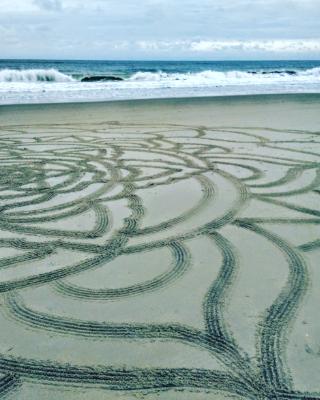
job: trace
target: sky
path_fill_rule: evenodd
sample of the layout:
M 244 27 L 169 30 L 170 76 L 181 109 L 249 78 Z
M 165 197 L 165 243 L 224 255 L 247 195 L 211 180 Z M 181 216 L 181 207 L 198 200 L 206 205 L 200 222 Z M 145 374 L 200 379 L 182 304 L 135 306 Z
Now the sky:
M 207 60 L 242 59 L 320 59 L 320 0 L 0 0 L 0 58 L 85 59 L 173 59 Z

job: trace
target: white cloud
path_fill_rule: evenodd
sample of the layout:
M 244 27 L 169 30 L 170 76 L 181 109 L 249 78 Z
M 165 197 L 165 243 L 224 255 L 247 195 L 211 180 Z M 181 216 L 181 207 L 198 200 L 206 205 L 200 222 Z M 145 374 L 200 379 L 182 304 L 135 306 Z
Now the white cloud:
M 276 40 L 207 40 L 189 41 L 185 40 L 165 41 L 137 41 L 136 46 L 144 51 L 173 51 L 182 50 L 186 52 L 206 53 L 210 53 L 233 50 L 239 51 L 250 52 L 291 53 L 320 52 L 320 39 L 299 39 L 295 40 L 291 39 L 280 39 Z
M 97 58 L 204 58 L 219 58 L 292 57 L 301 57 L 320 58 L 319 36 L 320 0 L 139 0 L 44 0 L 0 0 L 1 5 L 0 20 L 0 51 L 1 57 Z
M 39 7 L 41 9 L 43 9 L 47 11 L 58 11 L 62 10 L 62 4 L 61 0 L 33 0 L 33 3 Z
M 216 41 L 204 40 L 192 42 L 190 44 L 190 49 L 197 52 L 211 52 L 223 50 L 235 49 L 247 51 L 259 51 L 280 53 L 284 52 L 288 53 L 311 52 L 315 52 L 320 51 L 320 39 L 296 40 L 286 40 L 282 39 L 280 40 L 256 40 L 242 41 L 238 40 L 224 41 Z

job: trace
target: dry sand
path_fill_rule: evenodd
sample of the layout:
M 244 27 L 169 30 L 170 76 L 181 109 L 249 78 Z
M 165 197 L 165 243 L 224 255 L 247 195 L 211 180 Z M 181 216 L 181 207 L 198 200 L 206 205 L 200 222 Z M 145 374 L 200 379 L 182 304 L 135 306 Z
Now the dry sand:
M 320 95 L 279 95 L 205 99 L 191 99 L 1 107 L 0 112 L 0 252 L 0 396 L 18 400 L 103 399 L 198 400 L 235 398 L 254 399 L 320 399 L 320 320 L 319 316 L 320 284 L 319 260 L 320 252 L 320 142 Z

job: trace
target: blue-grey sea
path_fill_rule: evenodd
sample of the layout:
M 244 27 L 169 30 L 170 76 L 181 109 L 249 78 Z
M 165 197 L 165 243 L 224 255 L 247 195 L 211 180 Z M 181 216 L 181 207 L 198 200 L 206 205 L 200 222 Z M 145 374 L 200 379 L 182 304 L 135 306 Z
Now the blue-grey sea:
M 136 61 L 92 61 L 79 60 L 75 61 L 65 60 L 0 60 L 0 104 L 17 104 L 40 103 L 98 101 L 129 99 L 183 97 L 216 96 L 226 96 L 252 94 L 281 93 L 320 93 L 320 61 Z

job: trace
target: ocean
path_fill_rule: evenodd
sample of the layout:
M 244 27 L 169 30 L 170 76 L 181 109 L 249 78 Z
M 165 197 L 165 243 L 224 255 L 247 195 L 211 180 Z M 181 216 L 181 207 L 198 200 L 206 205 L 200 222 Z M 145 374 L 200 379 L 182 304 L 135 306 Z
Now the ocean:
M 184 97 L 219 96 L 277 93 L 320 93 L 320 61 L 92 61 L 79 60 L 75 61 L 65 60 L 0 60 L 0 104 L 15 104 L 102 101 L 130 99 Z

